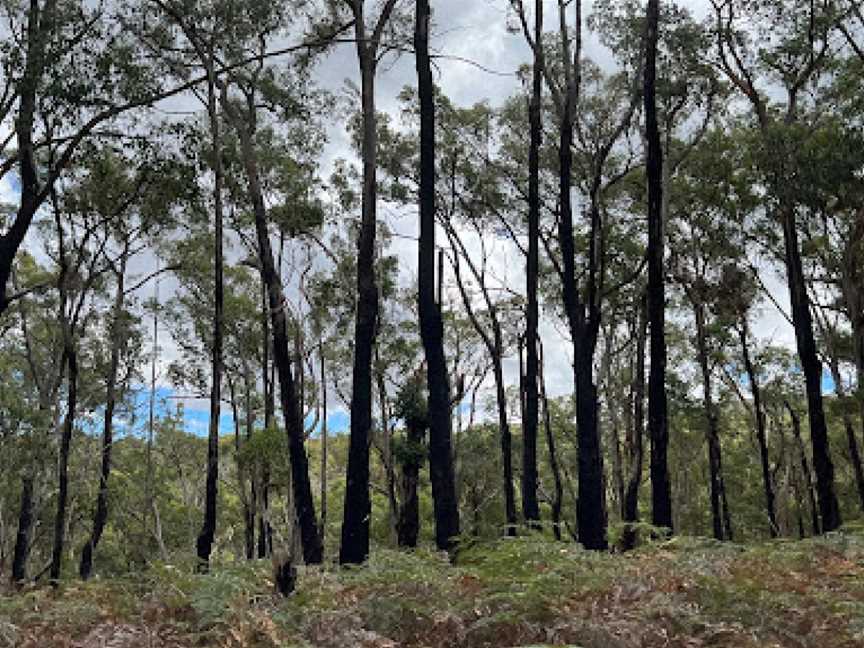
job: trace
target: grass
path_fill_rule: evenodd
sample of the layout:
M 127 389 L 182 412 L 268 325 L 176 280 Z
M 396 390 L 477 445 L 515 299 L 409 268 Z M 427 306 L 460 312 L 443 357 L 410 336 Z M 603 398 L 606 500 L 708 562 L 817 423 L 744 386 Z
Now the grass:
M 382 549 L 375 552 L 366 566 L 347 569 L 333 567 L 300 569 L 297 592 L 286 600 L 274 595 L 267 561 L 218 566 L 209 576 L 159 564 L 144 573 L 116 579 L 66 583 L 56 591 L 43 587 L 0 596 L 0 646 L 66 647 L 70 646 L 187 647 L 418 647 L 577 646 L 583 648 L 723 647 L 864 648 L 864 527 L 848 526 L 841 532 L 802 541 L 781 540 L 742 546 L 695 538 L 675 538 L 624 554 L 600 555 L 535 536 L 467 546 L 453 565 L 443 555 L 424 550 L 408 553 Z

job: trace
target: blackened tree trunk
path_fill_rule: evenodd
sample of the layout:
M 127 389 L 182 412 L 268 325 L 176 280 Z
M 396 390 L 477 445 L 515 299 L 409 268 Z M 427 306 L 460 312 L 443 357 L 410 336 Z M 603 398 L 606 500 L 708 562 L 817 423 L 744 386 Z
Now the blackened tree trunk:
M 656 87 L 657 54 L 659 34 L 659 0 L 648 0 L 646 18 L 644 96 L 647 146 L 648 210 L 648 316 L 650 331 L 650 364 L 648 394 L 648 431 L 651 447 L 652 523 L 657 527 L 673 528 L 671 490 L 667 458 L 668 446 L 668 421 L 665 376 L 666 368 L 665 315 L 664 243 L 662 215 L 663 191 L 662 177 L 663 157 L 657 114 Z
M 523 514 L 529 527 L 537 527 L 540 517 L 538 499 L 537 441 L 539 412 L 538 401 L 538 362 L 537 345 L 539 312 L 537 295 L 539 263 L 539 216 L 540 208 L 539 185 L 539 153 L 542 136 L 541 114 L 542 64 L 540 45 L 543 25 L 542 0 L 535 0 L 535 41 L 531 99 L 529 104 L 530 140 L 528 159 L 529 174 L 528 193 L 528 247 L 526 277 L 527 284 L 526 331 L 525 335 L 526 361 L 524 392 L 525 408 L 522 426 L 523 442 L 522 451 L 522 502 Z
M 275 413 L 275 392 L 273 375 L 270 364 L 270 348 L 271 344 L 269 304 L 267 286 L 262 275 L 262 380 L 264 387 L 264 425 L 265 431 L 271 429 L 274 423 Z M 258 487 L 256 492 L 258 509 L 258 531 L 257 554 L 258 559 L 267 557 L 272 552 L 272 532 L 269 520 L 269 494 L 270 484 L 269 463 L 265 457 L 258 457 L 257 471 Z
M 772 538 L 777 536 L 779 532 L 776 516 L 775 495 L 769 460 L 766 427 L 766 417 L 762 400 L 761 386 L 749 353 L 749 325 L 744 315 L 739 327 L 739 334 L 745 371 L 747 375 L 753 400 L 753 407 L 755 419 L 757 440 L 759 447 L 764 492 L 769 525 L 769 532 Z
M 792 429 L 799 455 L 800 464 L 810 505 L 813 535 L 819 535 L 823 527 L 820 520 L 820 512 L 817 503 L 815 491 L 812 476 L 801 433 L 801 427 L 799 415 L 787 400 L 785 406 L 790 415 L 792 423 Z
M 319 521 L 321 542 L 323 546 L 326 532 L 327 508 L 327 478 L 328 456 L 328 410 L 326 370 L 323 340 L 319 340 L 319 347 L 322 411 L 320 475 L 320 517 Z
M 357 255 L 357 292 L 352 389 L 350 411 L 350 439 L 339 563 L 362 563 L 368 555 L 371 506 L 369 487 L 369 450 L 372 421 L 372 359 L 378 312 L 378 294 L 374 273 L 375 208 L 375 151 L 377 147 L 373 96 L 374 88 L 374 72 L 367 62 L 362 72 L 363 118 L 363 204 Z
M 245 531 L 244 535 L 245 543 L 245 551 L 247 560 L 253 559 L 255 555 L 255 528 L 257 504 L 257 494 L 254 473 L 249 470 L 247 461 L 240 458 L 242 447 L 238 434 L 235 450 L 237 457 L 237 469 L 240 492 L 243 496 L 242 500 L 244 509 Z M 253 436 L 255 419 L 252 400 L 252 394 L 254 387 L 254 379 L 249 365 L 244 363 L 245 415 L 245 443 L 250 442 Z M 247 480 L 250 484 L 247 492 Z
M 216 529 L 219 461 L 219 428 L 221 408 L 221 387 L 223 368 L 224 291 L 223 270 L 223 208 L 222 195 L 223 181 L 221 129 L 216 96 L 215 61 L 211 55 L 207 65 L 208 83 L 207 107 L 211 140 L 212 167 L 214 178 L 214 305 L 211 372 L 210 413 L 208 435 L 207 468 L 205 491 L 204 520 L 196 542 L 198 570 L 205 572 L 209 569 L 209 560 Z
M 67 410 L 62 428 L 59 449 L 57 506 L 54 524 L 54 532 L 51 565 L 49 571 L 49 579 L 55 587 L 59 582 L 65 542 L 66 522 L 66 514 L 68 503 L 68 467 L 77 401 L 78 373 L 77 350 L 71 337 L 71 332 L 67 331 L 65 343 L 66 347 L 65 352 L 68 372 L 67 379 Z
M 28 472 L 22 479 L 22 491 L 20 501 L 17 531 L 12 564 L 12 583 L 19 587 L 27 579 L 26 567 L 30 546 L 33 523 L 34 495 L 34 487 L 35 477 Z
M 822 365 L 819 359 L 815 340 L 809 300 L 800 252 L 794 207 L 786 207 L 781 212 L 784 239 L 787 279 L 798 353 L 805 379 L 812 450 L 822 532 L 835 530 L 840 526 L 841 520 L 834 482 L 834 467 L 831 457 L 822 397 Z
M 451 551 L 455 537 L 459 534 L 459 515 L 451 447 L 451 424 L 450 395 L 447 366 L 444 350 L 443 325 L 440 305 L 435 298 L 435 122 L 434 89 L 429 52 L 430 9 L 428 0 L 417 0 L 416 7 L 414 39 L 420 108 L 420 188 L 419 192 L 420 236 L 418 248 L 418 294 L 420 326 L 427 367 L 430 474 L 435 515 L 435 535 L 437 548 Z
M 647 301 L 644 297 L 640 302 L 639 314 L 636 329 L 635 367 L 633 372 L 631 389 L 633 410 L 632 427 L 628 431 L 628 444 L 629 472 L 624 497 L 623 510 L 624 532 L 622 536 L 622 549 L 626 551 L 634 548 L 636 544 L 637 534 L 633 525 L 639 521 L 638 500 L 639 488 L 641 484 L 644 454 L 643 445 L 644 423 L 645 375 L 645 356 L 648 321 L 647 316 Z
M 553 531 L 556 540 L 561 541 L 562 537 L 561 529 L 562 521 L 561 517 L 563 504 L 564 489 L 551 422 L 551 418 L 545 385 L 545 367 L 543 347 L 542 343 L 538 338 L 539 362 L 540 370 L 539 381 L 540 395 L 543 408 L 545 433 L 550 469 L 553 477 L 554 491 L 551 504 Z
M 574 59 L 575 71 L 566 59 L 567 87 L 561 112 L 559 148 L 559 193 L 560 215 L 558 235 L 562 259 L 562 285 L 563 301 L 574 348 L 574 373 L 576 414 L 578 435 L 578 483 L 577 518 L 579 541 L 588 549 L 603 550 L 607 548 L 605 496 L 602 455 L 599 435 L 597 390 L 593 378 L 593 362 L 600 322 L 600 315 L 596 293 L 597 271 L 594 243 L 596 239 L 599 214 L 592 209 L 590 264 L 588 282 L 589 292 L 588 303 L 583 303 L 576 277 L 574 232 L 571 191 L 573 163 L 571 146 L 573 139 L 573 113 L 576 108 L 581 72 L 581 2 L 577 1 L 577 41 Z M 565 55 L 565 59 L 569 58 L 569 43 Z
M 705 305 L 699 302 L 699 297 L 685 286 L 695 316 L 697 351 L 702 380 L 703 406 L 706 427 L 705 432 L 708 454 L 710 498 L 714 538 L 721 541 L 731 540 L 732 530 L 726 525 L 729 518 L 725 494 L 725 484 L 722 469 L 722 454 L 719 436 L 719 426 L 718 415 L 713 398 L 712 370 L 710 364 L 705 316 Z
M 113 441 L 113 423 L 117 394 L 117 384 L 123 333 L 123 314 L 125 298 L 125 290 L 126 252 L 121 257 L 119 270 L 117 274 L 117 284 L 113 312 L 110 361 L 106 387 L 106 400 L 101 451 L 101 465 L 99 487 L 91 534 L 87 542 L 82 549 L 79 570 L 80 577 L 85 580 L 91 576 L 93 556 L 108 519 L 108 484 L 111 468 Z
M 423 441 L 427 420 L 413 419 L 406 422 L 406 434 L 407 444 L 401 460 L 402 473 L 400 483 L 400 503 L 397 524 L 397 539 L 399 547 L 416 548 L 420 528 L 418 488 L 419 480 L 419 473 L 424 454 Z
M 323 558 L 323 551 L 317 523 L 309 473 L 301 406 L 298 400 L 291 364 L 291 358 L 287 329 L 286 309 L 287 305 L 280 276 L 277 272 L 268 230 L 266 211 L 256 158 L 252 141 L 255 125 L 255 96 L 251 91 L 247 93 L 245 119 L 240 118 L 240 111 L 229 102 L 223 91 L 223 105 L 239 136 L 245 173 L 254 216 L 262 278 L 267 288 L 273 346 L 273 358 L 279 379 L 281 404 L 288 441 L 292 491 L 296 516 L 299 524 L 303 556 L 306 564 L 320 564 Z
M 375 82 L 378 46 L 395 0 L 387 0 L 371 34 L 367 30 L 365 22 L 364 0 L 349 0 L 354 16 L 355 35 L 361 79 L 362 134 L 361 138 L 362 176 L 361 222 L 357 245 L 357 296 L 355 316 L 354 354 L 350 411 L 350 436 L 339 562 L 343 564 L 364 562 L 369 552 L 369 531 L 371 516 L 369 472 L 369 452 L 372 424 L 372 361 L 378 318 L 378 290 L 375 279 L 375 248 L 377 208 L 377 118 L 375 106 Z

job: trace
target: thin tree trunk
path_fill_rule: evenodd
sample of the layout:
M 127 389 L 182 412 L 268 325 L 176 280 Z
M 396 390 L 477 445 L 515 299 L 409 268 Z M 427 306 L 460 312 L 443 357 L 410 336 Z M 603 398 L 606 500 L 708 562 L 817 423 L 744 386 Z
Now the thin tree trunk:
M 292 369 L 285 311 L 287 303 L 283 290 L 281 279 L 277 273 L 267 226 L 266 209 L 259 177 L 258 168 L 251 138 L 254 121 L 255 102 L 253 96 L 247 96 L 247 123 L 242 122 L 223 94 L 223 106 L 234 123 L 239 136 L 249 193 L 253 207 L 262 278 L 267 287 L 274 360 L 279 377 L 280 397 L 288 441 L 292 491 L 297 518 L 300 528 L 303 556 L 306 564 L 319 564 L 323 557 L 308 468 L 301 405 L 298 401 Z
M 633 412 L 632 427 L 629 431 L 629 474 L 624 496 L 623 517 L 625 528 L 622 538 L 622 547 L 625 551 L 633 549 L 636 545 L 637 535 L 633 525 L 639 521 L 638 498 L 639 488 L 641 484 L 644 455 L 643 445 L 644 423 L 645 377 L 645 356 L 648 321 L 647 316 L 647 294 L 640 302 L 636 336 L 635 367 L 631 388 Z
M 461 273 L 460 253 L 465 254 L 465 250 L 452 228 L 447 228 L 448 236 L 452 246 L 460 249 L 454 250 L 453 259 L 454 274 L 463 305 L 475 331 L 482 340 L 491 360 L 495 384 L 500 446 L 502 459 L 503 490 L 505 501 L 505 518 L 507 535 L 516 536 L 517 518 L 512 461 L 512 437 L 509 424 L 506 392 L 502 366 L 503 342 L 501 329 L 496 310 L 486 287 L 481 281 L 476 267 L 466 254 L 465 258 L 473 275 L 480 285 L 487 308 L 492 330 L 492 336 L 485 330 L 475 313 Z M 469 423 L 470 428 L 473 424 L 474 407 L 472 398 L 472 413 Z
M 779 530 L 776 517 L 775 495 L 772 480 L 769 461 L 765 417 L 762 401 L 761 389 L 756 372 L 750 356 L 748 338 L 749 327 L 745 315 L 742 319 L 739 329 L 739 337 L 741 344 L 744 365 L 753 398 L 753 408 L 755 417 L 757 440 L 759 446 L 764 492 L 769 525 L 769 532 L 772 538 L 777 537 Z
M 792 428 L 799 454 L 801 468 L 804 479 L 810 505 L 812 524 L 812 531 L 814 535 L 819 535 L 823 528 L 821 523 L 812 476 L 801 433 L 800 419 L 797 413 L 787 400 L 785 406 L 790 415 L 792 422 Z
M 459 515 L 452 454 L 450 390 L 444 346 L 444 334 L 440 303 L 435 301 L 435 117 L 434 90 L 428 44 L 431 13 L 428 0 L 417 0 L 416 7 L 414 39 L 420 108 L 420 189 L 419 193 L 420 237 L 418 248 L 418 299 L 421 336 L 426 359 L 427 371 L 430 474 L 434 507 L 436 547 L 442 550 L 454 550 L 454 541 L 459 532 Z
M 526 274 L 527 292 L 525 344 L 526 350 L 525 391 L 525 408 L 522 426 L 522 502 L 523 514 L 529 527 L 538 527 L 540 516 L 537 494 L 538 481 L 537 456 L 537 444 L 539 409 L 538 404 L 538 360 L 537 345 L 539 312 L 537 295 L 539 264 L 539 152 L 542 141 L 541 108 L 542 80 L 542 58 L 540 47 L 543 25 L 542 0 L 535 0 L 534 24 L 535 30 L 534 39 L 535 43 L 531 98 L 529 104 L 530 140 L 528 159 L 528 249 Z
M 794 208 L 786 206 L 780 214 L 783 226 L 787 279 L 798 353 L 805 379 L 811 440 L 822 531 L 832 531 L 840 526 L 841 520 L 834 482 L 834 468 L 831 456 L 823 405 L 821 386 L 822 378 L 822 365 L 819 359 L 814 334 L 809 300 L 801 257 Z
M 208 84 L 207 106 L 211 139 L 211 154 L 213 159 L 214 189 L 214 309 L 211 372 L 210 412 L 208 436 L 207 467 L 205 490 L 204 518 L 196 543 L 199 571 L 206 572 L 209 568 L 209 560 L 216 529 L 219 463 L 219 430 L 221 407 L 221 387 L 223 368 L 224 291 L 223 270 L 223 213 L 222 190 L 223 186 L 222 145 L 220 118 L 217 109 L 216 84 L 213 57 L 207 62 Z
M 65 353 L 68 371 L 67 386 L 67 410 L 62 429 L 60 441 L 58 469 L 58 491 L 51 564 L 49 572 L 50 581 L 56 586 L 59 582 L 65 541 L 66 521 L 66 513 L 68 502 L 68 466 L 77 402 L 78 374 L 77 351 L 71 338 L 71 332 L 66 332 L 66 349 Z
M 275 414 L 275 399 L 274 382 L 271 378 L 271 370 L 269 356 L 271 342 L 269 309 L 267 285 L 262 276 L 262 378 L 264 386 L 264 422 L 265 432 L 273 428 Z M 269 493 L 270 483 L 269 466 L 266 458 L 260 457 L 258 461 L 259 492 L 258 497 L 258 523 L 259 531 L 257 547 L 257 555 L 259 559 L 267 557 L 272 552 L 272 532 L 269 521 Z
M 325 539 L 327 515 L 327 477 L 328 455 L 328 414 L 327 387 L 323 341 L 322 339 L 319 343 L 319 349 L 321 384 L 322 414 L 321 443 L 320 478 L 320 518 L 319 522 L 322 547 Z
M 87 542 L 82 549 L 79 570 L 80 577 L 85 580 L 91 576 L 93 554 L 101 538 L 108 516 L 108 485 L 111 469 L 111 456 L 113 445 L 113 423 L 116 400 L 117 382 L 120 359 L 120 349 L 123 337 L 122 319 L 124 306 L 125 288 L 126 253 L 124 250 L 117 278 L 117 286 L 113 312 L 111 353 L 108 378 L 106 388 L 106 403 L 104 416 L 99 489 L 91 534 Z
M 864 512 L 864 468 L 862 468 L 862 461 L 855 433 L 852 416 L 845 406 L 846 395 L 836 357 L 832 355 L 830 362 L 830 368 L 835 387 L 835 393 L 842 405 L 842 419 L 846 435 L 850 461 L 853 469 L 860 507 Z
M 714 537 L 718 540 L 722 541 L 731 539 L 731 529 L 727 528 L 726 521 L 729 517 L 724 495 L 725 487 L 722 469 L 722 459 L 717 411 L 713 401 L 711 369 L 709 363 L 704 306 L 687 290 L 695 316 L 698 359 L 702 378 L 703 406 L 706 427 L 705 432 L 708 454 L 711 511 Z
M 247 560 L 253 559 L 255 555 L 255 523 L 257 504 L 257 496 L 254 475 L 248 468 L 246 461 L 240 457 L 242 446 L 238 435 L 236 445 L 238 478 L 240 491 L 243 496 L 243 502 L 245 526 L 245 552 Z M 246 426 L 245 437 L 246 443 L 250 442 L 253 436 L 255 419 L 252 400 L 253 379 L 249 365 L 244 363 L 244 377 Z M 248 499 L 246 487 L 247 476 L 249 482 Z
M 540 394 L 544 416 L 544 424 L 550 469 L 553 477 L 554 493 L 551 504 L 553 530 L 556 540 L 562 541 L 561 524 L 561 518 L 564 491 L 551 422 L 551 415 L 549 409 L 545 383 L 545 367 L 543 347 L 542 343 L 538 338 L 539 362 L 540 372 L 539 381 Z
M 648 148 L 646 165 L 648 181 L 648 316 L 650 331 L 650 364 L 648 394 L 648 430 L 651 446 L 652 519 L 653 526 L 673 529 L 671 489 L 667 458 L 668 434 L 666 383 L 665 300 L 663 224 L 662 220 L 663 186 L 662 181 L 663 157 L 657 115 L 656 83 L 659 19 L 659 0 L 648 0 L 646 19 L 646 62 L 644 74 L 644 94 L 646 129 Z

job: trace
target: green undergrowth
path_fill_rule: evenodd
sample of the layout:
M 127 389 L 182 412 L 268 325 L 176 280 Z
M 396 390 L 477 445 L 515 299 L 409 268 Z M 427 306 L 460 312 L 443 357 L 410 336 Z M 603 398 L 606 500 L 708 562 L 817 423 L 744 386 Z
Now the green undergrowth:
M 535 535 L 463 547 L 454 563 L 443 554 L 424 549 L 411 552 L 379 549 L 363 567 L 299 568 L 297 591 L 286 600 L 274 595 L 269 561 L 217 565 L 209 575 L 194 574 L 186 567 L 155 565 L 143 573 L 84 583 L 68 581 L 55 590 L 42 586 L 0 595 L 0 646 L 172 646 L 326 647 L 363 646 L 371 648 L 415 647 L 576 646 L 583 648 L 650 648 L 654 646 L 803 647 L 864 647 L 864 525 L 857 524 L 822 537 L 799 541 L 779 540 L 744 546 L 698 538 L 674 538 L 645 546 L 626 554 L 597 554 Z

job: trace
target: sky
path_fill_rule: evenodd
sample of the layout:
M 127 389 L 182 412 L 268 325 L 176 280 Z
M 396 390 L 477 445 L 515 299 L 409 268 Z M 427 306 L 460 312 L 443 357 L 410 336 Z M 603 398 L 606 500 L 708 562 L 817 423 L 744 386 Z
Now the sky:
M 497 106 L 520 88 L 514 72 L 531 57 L 521 34 L 508 31 L 508 25 L 514 25 L 514 15 L 508 0 L 432 0 L 434 25 L 431 46 L 434 54 L 446 55 L 435 60 L 436 83 L 455 104 L 465 106 L 482 100 Z M 400 256 L 400 281 L 407 285 L 415 280 L 417 219 L 414 210 L 401 211 L 382 203 L 379 207 L 379 216 L 396 234 L 389 252 Z M 547 318 L 542 318 L 541 329 L 547 363 L 545 374 L 547 391 L 551 397 L 571 393 L 573 388 L 570 345 Z M 398 109 L 397 95 L 404 86 L 417 84 L 413 56 L 404 54 L 398 58 L 385 58 L 379 69 L 376 92 L 378 109 L 395 114 Z M 356 51 L 353 44 L 345 43 L 336 46 L 319 64 L 316 77 L 322 87 L 337 94 L 346 93 L 346 81 L 358 84 Z M 774 305 L 767 301 L 762 308 L 754 331 L 763 340 L 791 347 L 794 343 L 793 329 Z M 356 157 L 350 147 L 345 125 L 337 117 L 327 125 L 328 139 L 322 163 L 321 176 L 327 178 L 335 160 L 341 158 L 356 162 Z M 494 272 L 516 287 L 524 285 L 523 258 L 501 243 Z M 183 399 L 186 425 L 191 432 L 206 432 L 209 405 L 205 398 Z M 781 307 L 788 311 L 788 299 L 784 277 L 760 259 L 754 258 L 765 284 Z M 174 394 L 165 380 L 166 367 L 178 354 L 166 330 L 160 330 L 159 393 L 163 398 Z M 585 55 L 607 69 L 614 65 L 613 58 L 589 33 L 585 43 Z M 512 385 L 518 378 L 517 360 L 510 357 L 505 363 L 505 377 Z M 335 407 L 330 429 L 347 427 L 345 408 Z M 176 288 L 176 282 L 168 276 L 161 279 L 160 296 L 163 300 Z M 131 268 L 142 273 L 152 270 L 153 257 L 142 256 Z M 545 8 L 547 26 L 552 26 L 557 18 L 557 3 L 546 1 Z M 0 199 L 12 199 L 16 193 L 7 176 L 0 186 Z M 707 0 L 692 0 L 686 3 L 698 16 L 707 5 Z M 174 101 L 171 107 L 196 109 L 193 98 Z M 139 291 L 139 298 L 151 297 L 155 287 L 151 284 Z M 223 414 L 222 430 L 233 430 L 230 415 Z M 448 297 L 453 302 L 459 302 L 455 290 Z M 589 15 L 591 2 L 587 2 L 585 12 Z

